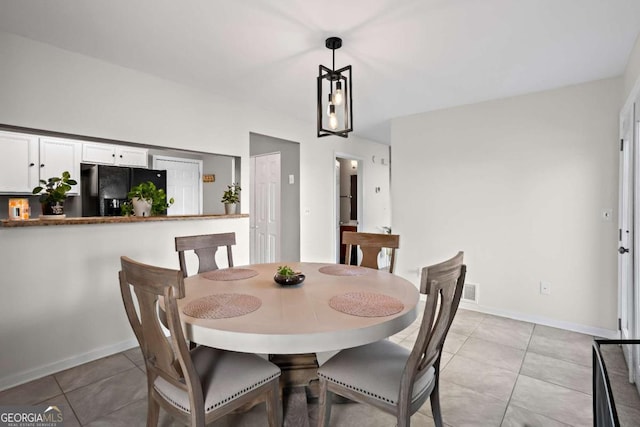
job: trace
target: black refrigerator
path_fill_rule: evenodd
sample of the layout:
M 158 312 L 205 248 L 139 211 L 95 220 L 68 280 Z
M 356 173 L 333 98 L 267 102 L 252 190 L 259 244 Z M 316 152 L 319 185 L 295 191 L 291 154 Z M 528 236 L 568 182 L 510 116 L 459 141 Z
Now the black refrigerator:
M 139 168 L 130 168 L 131 173 L 130 188 L 144 182 L 150 181 L 159 189 L 163 189 L 166 193 L 166 170 L 159 170 Z
M 82 216 L 121 216 L 121 204 L 127 200 L 127 195 L 132 187 L 146 181 L 152 181 L 158 189 L 163 189 L 166 193 L 166 170 L 159 170 L 88 164 L 81 164 L 81 182 Z

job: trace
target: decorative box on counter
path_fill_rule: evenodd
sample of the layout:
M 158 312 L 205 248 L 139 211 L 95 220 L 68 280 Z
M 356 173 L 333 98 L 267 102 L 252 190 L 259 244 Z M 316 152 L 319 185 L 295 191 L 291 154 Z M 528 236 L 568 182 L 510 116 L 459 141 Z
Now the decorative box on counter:
M 8 216 L 9 220 L 28 220 L 30 216 L 29 200 L 25 198 L 11 198 L 8 202 L 9 209 Z

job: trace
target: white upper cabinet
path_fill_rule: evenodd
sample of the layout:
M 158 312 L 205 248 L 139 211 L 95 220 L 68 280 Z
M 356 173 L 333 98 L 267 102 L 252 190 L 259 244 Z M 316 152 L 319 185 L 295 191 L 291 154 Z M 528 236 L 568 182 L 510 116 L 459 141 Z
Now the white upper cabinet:
M 148 150 L 139 148 L 122 146 L 117 146 L 115 154 L 116 154 L 116 165 L 125 166 L 131 166 L 135 167 L 148 168 Z
M 64 171 L 68 171 L 73 179 L 79 182 L 80 178 L 80 166 L 81 144 L 77 141 L 26 134 L 0 131 L 0 193 L 21 194 L 31 194 L 33 189 L 38 185 L 40 179 L 46 180 L 50 177 L 60 177 Z M 79 194 L 79 184 L 72 188 L 69 194 Z
M 38 142 L 38 136 L 0 131 L 0 193 L 31 193 L 32 189 L 37 186 L 39 177 Z
M 115 162 L 115 146 L 106 144 L 101 144 L 83 143 L 82 148 L 82 162 L 108 164 L 113 165 Z
M 97 143 L 83 143 L 82 148 L 82 161 L 88 163 L 103 164 L 121 166 L 130 166 L 148 168 L 148 149 Z
M 45 137 L 41 137 L 39 147 L 39 166 L 40 170 L 39 174 L 40 178 L 46 181 L 49 177 L 60 177 L 64 171 L 68 171 L 73 179 L 80 183 L 80 171 L 81 143 L 73 140 Z M 79 183 L 69 191 L 69 194 L 79 194 Z

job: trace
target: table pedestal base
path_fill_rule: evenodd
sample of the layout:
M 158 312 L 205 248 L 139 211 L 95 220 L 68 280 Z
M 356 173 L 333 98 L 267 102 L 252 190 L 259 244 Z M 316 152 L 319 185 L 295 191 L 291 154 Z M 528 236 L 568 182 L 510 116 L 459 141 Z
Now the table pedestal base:
M 309 353 L 305 354 L 283 355 L 270 355 L 268 360 L 280 367 L 281 371 L 280 381 L 280 385 L 283 390 L 287 390 L 296 387 L 305 387 L 309 390 L 310 398 L 317 398 L 319 392 L 317 370 L 319 366 L 315 353 Z

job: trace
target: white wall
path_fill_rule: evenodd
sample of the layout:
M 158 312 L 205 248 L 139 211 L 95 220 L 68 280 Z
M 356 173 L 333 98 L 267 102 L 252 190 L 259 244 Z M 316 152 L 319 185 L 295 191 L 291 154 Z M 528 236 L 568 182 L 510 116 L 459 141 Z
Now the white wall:
M 120 256 L 126 255 L 138 261 L 175 269 L 179 268 L 174 242 L 174 236 L 227 232 L 236 232 L 237 247 L 242 248 L 249 244 L 248 218 L 84 225 L 14 228 L 0 228 L 1 254 L 0 258 L 1 284 L 3 296 L 0 302 L 0 390 L 57 371 L 134 346 L 136 342 L 124 310 L 118 282 Z M 234 262 L 240 265 L 249 263 L 248 252 L 233 250 Z M 218 256 L 220 265 L 226 265 L 226 254 L 223 249 Z M 188 271 L 197 271 L 193 256 L 188 265 Z
M 279 114 L 232 102 L 201 91 L 13 35 L 0 32 L 0 123 L 5 124 L 241 157 L 242 182 L 249 183 L 249 137 L 252 132 L 300 142 L 301 228 L 301 261 L 331 262 L 335 259 L 334 212 L 335 190 L 333 182 L 335 152 L 343 152 L 366 159 L 388 157 L 388 147 L 355 137 L 345 139 L 334 137 L 316 139 L 314 99 L 309 99 L 309 121 L 301 122 Z M 133 337 L 119 302 L 112 298 L 118 287 L 115 271 L 118 257 L 124 253 L 122 244 L 135 235 L 138 246 L 127 243 L 131 256 L 141 255 L 144 261 L 160 264 L 178 264 L 172 242 L 166 236 L 209 231 L 196 221 L 191 228 L 172 222 L 165 226 L 163 240 L 138 238 L 136 224 L 112 226 L 114 238 L 104 248 L 87 242 L 96 235 L 91 227 L 80 227 L 67 234 L 59 232 L 62 228 L 0 229 L 0 265 L 3 308 L 12 308 L 0 314 L 0 339 L 2 350 L 0 368 L 0 389 L 59 369 L 70 361 L 100 357 L 121 345 L 123 337 Z M 389 223 L 389 168 L 377 163 L 365 162 L 364 220 L 376 225 Z M 248 220 L 237 231 L 239 243 L 234 251 L 234 260 L 239 265 L 249 261 Z M 104 292 L 110 292 L 109 307 L 97 314 L 95 322 L 86 322 L 87 305 L 99 307 Z M 24 316 L 11 317 L 18 308 L 39 313 L 32 323 L 24 322 Z M 50 286 L 50 305 L 44 305 L 38 293 L 44 283 Z M 247 183 L 242 195 L 242 213 L 249 213 L 249 193 Z M 52 282 L 58 263 L 66 264 L 63 277 Z M 9 243 L 18 242 L 18 257 Z M 310 69 L 310 84 L 314 84 L 314 73 Z M 58 242 L 52 237 L 54 232 L 62 237 Z M 37 303 L 31 303 L 30 296 L 38 296 Z M 373 193 L 376 186 L 383 188 L 380 193 Z
M 623 93 L 623 103 L 628 98 L 631 93 L 634 86 L 640 77 L 640 36 L 639 36 L 630 54 L 627 65 L 624 72 L 623 77 L 624 86 Z
M 373 156 L 388 158 L 388 146 L 351 136 L 347 139 L 337 137 L 315 138 L 315 99 L 309 99 L 309 121 L 304 123 L 276 113 L 238 104 L 201 91 L 13 35 L 0 32 L 0 100 L 0 123 L 176 148 L 180 148 L 212 153 L 240 156 L 244 165 L 249 165 L 249 133 L 254 132 L 301 143 L 301 260 L 327 261 L 333 259 L 333 235 L 331 229 L 334 220 L 332 176 L 334 152 L 338 151 L 369 159 Z M 388 167 L 370 161 L 365 163 L 365 182 L 364 209 L 372 223 L 389 223 Z M 242 212 L 249 212 L 248 191 L 242 191 Z M 249 167 L 242 167 L 242 182 L 248 182 Z M 374 194 L 375 185 L 387 190 Z
M 231 185 L 234 181 L 233 176 L 233 158 L 220 156 L 205 156 L 203 163 L 203 173 L 216 175 L 214 183 L 207 183 L 203 182 L 202 186 L 203 190 L 203 212 L 208 213 L 221 214 L 225 213 L 224 205 L 221 201 L 223 193 L 227 189 L 227 185 Z
M 397 272 L 418 283 L 416 268 L 443 260 L 464 249 L 469 281 L 480 285 L 480 309 L 580 330 L 609 332 L 616 329 L 617 310 L 616 221 L 606 222 L 601 217 L 603 209 L 613 209 L 617 219 L 618 147 L 618 114 L 622 89 L 622 79 L 610 79 L 566 88 L 395 119 L 392 123 L 392 186 L 393 230 L 402 236 Z M 540 280 L 550 281 L 552 295 L 540 295 Z

